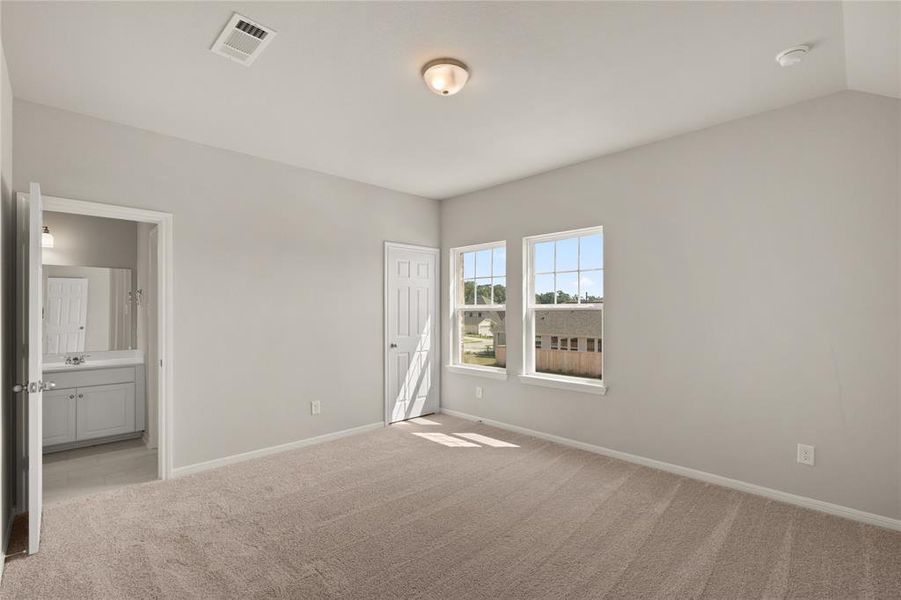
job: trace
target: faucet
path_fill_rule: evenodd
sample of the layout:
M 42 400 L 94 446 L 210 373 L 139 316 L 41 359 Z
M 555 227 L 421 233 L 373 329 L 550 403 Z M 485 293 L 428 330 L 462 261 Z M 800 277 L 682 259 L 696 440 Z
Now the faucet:
M 75 366 L 80 365 L 85 363 L 90 354 L 83 353 L 79 355 L 67 355 L 65 359 L 65 364 Z

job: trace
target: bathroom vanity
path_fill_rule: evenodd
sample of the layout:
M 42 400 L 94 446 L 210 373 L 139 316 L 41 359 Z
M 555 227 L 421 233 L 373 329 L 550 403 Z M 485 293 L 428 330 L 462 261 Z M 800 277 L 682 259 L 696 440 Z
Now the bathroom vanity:
M 45 356 L 43 381 L 53 383 L 56 387 L 43 393 L 43 447 L 45 453 L 142 436 L 145 426 L 145 394 L 144 355 L 140 350 L 94 352 L 78 364 L 66 363 L 66 355 Z

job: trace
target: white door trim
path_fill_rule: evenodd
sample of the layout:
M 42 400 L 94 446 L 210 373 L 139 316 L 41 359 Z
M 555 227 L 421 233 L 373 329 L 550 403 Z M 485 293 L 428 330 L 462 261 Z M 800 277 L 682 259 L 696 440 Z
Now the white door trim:
M 154 224 L 158 227 L 157 271 L 158 341 L 158 352 L 161 363 L 159 370 L 158 393 L 158 478 L 171 479 L 173 470 L 172 447 L 174 392 L 174 267 L 173 214 L 129 207 L 43 195 L 43 209 L 49 211 L 118 219 Z
M 383 255 L 383 346 L 382 350 L 383 360 L 383 414 L 384 424 L 388 426 L 390 417 L 389 412 L 390 407 L 389 396 L 389 364 L 387 358 L 387 352 L 389 341 L 388 305 L 389 301 L 388 279 L 389 275 L 389 248 L 413 250 L 429 253 L 435 255 L 435 278 L 438 289 L 436 295 L 436 317 L 433 321 L 433 327 L 436 333 L 435 344 L 439 356 L 435 357 L 438 366 L 435 370 L 435 382 L 439 411 L 441 403 L 440 369 L 441 361 L 440 350 L 442 345 L 439 340 L 442 333 L 438 313 L 440 313 L 440 291 L 441 287 L 440 248 L 396 242 L 385 241 Z

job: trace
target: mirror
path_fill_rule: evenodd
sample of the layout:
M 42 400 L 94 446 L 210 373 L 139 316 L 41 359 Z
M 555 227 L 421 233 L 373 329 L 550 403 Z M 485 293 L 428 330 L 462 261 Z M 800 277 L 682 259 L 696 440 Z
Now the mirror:
M 44 354 L 60 354 L 134 349 L 136 341 L 136 305 L 141 295 L 133 290 L 132 269 L 49 265 L 43 266 L 44 288 Z

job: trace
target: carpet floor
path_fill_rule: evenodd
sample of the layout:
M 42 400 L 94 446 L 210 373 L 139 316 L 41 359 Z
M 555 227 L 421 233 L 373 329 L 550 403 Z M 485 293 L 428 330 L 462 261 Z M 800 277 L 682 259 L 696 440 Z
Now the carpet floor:
M 36 556 L 8 561 L 0 590 L 0 598 L 107 599 L 177 598 L 416 599 L 749 598 L 901 598 L 901 533 L 872 527 L 444 415 L 436 416 L 169 481 L 139 484 L 46 507 L 41 550 Z

